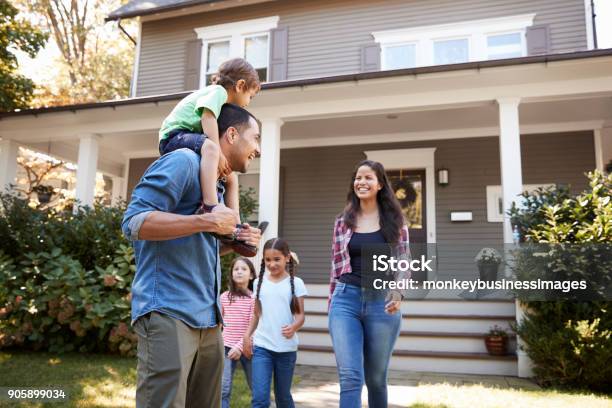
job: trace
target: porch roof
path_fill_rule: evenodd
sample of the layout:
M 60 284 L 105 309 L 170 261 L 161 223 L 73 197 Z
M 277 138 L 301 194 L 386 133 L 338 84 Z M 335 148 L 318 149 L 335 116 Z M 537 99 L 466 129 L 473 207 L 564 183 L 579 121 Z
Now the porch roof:
M 111 12 L 105 19 L 105 21 L 110 21 L 125 18 L 129 18 L 174 10 L 187 7 L 209 3 L 223 2 L 227 0 L 131 0 L 126 4 Z
M 407 76 L 468 70 L 515 66 L 529 64 L 536 64 L 584 59 L 588 59 L 612 56 L 612 48 L 567 53 L 483 61 L 402 69 L 339 75 L 264 83 L 261 91 L 277 89 L 301 87 L 373 79 L 380 79 Z M 38 116 L 42 114 L 58 112 L 74 112 L 91 109 L 102 108 L 115 108 L 121 106 L 154 103 L 177 100 L 181 99 L 191 93 L 188 91 L 175 93 L 100 102 L 79 104 L 23 110 L 11 112 L 0 113 L 0 120 L 10 117 L 30 115 Z

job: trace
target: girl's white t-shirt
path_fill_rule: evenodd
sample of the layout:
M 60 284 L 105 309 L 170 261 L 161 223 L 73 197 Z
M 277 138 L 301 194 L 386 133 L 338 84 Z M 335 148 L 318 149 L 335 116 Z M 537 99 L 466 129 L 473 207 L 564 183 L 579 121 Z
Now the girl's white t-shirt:
M 290 309 L 291 293 L 290 278 L 288 277 L 279 282 L 272 282 L 265 274 L 259 297 L 262 307 L 262 314 L 259 319 L 258 326 L 255 332 L 253 342 L 254 345 L 276 352 L 286 352 L 297 351 L 299 342 L 297 333 L 290 339 L 285 338 L 282 334 L 282 327 L 293 323 L 294 319 Z M 294 277 L 295 295 L 298 297 L 307 296 L 307 291 L 303 281 L 299 277 Z M 257 278 L 254 282 L 254 293 L 256 293 L 259 282 Z

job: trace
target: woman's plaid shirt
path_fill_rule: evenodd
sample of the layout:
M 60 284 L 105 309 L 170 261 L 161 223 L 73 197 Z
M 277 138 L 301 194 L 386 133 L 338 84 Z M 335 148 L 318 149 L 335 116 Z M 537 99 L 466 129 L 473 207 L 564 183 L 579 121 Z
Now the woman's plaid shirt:
M 334 227 L 332 242 L 332 255 L 330 283 L 330 290 L 328 304 L 331 300 L 331 296 L 335 288 L 337 279 L 342 275 L 347 273 L 351 273 L 351 267 L 348 246 L 353 234 L 353 230 L 345 223 L 343 217 L 341 216 L 336 219 Z M 398 245 L 399 254 L 399 258 L 410 258 L 409 242 L 408 227 L 404 224 L 401 229 L 400 234 L 400 241 Z M 407 280 L 410 276 L 401 276 Z

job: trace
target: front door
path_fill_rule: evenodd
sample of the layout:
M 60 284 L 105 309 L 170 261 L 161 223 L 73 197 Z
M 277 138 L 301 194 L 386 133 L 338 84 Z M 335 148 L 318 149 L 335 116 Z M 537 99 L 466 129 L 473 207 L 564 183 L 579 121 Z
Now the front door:
M 396 196 L 400 203 L 406 221 L 409 229 L 409 240 L 411 244 L 411 254 L 413 259 L 419 258 L 422 255 L 427 255 L 426 205 L 426 183 L 425 170 L 401 170 L 395 170 L 387 171 L 387 175 L 389 179 Z M 412 278 L 419 281 L 427 280 L 427 272 L 414 272 Z

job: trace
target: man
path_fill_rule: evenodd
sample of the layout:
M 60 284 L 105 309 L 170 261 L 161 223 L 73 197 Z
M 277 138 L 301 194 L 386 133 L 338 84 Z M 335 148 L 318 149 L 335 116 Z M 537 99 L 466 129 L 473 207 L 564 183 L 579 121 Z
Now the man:
M 194 214 L 202 200 L 199 179 L 200 158 L 197 154 L 186 149 L 180 149 L 161 157 L 149 167 L 134 190 L 122 223 L 123 233 L 134 242 L 137 270 L 132 286 L 132 323 L 138 336 L 138 358 L 136 407 L 220 407 L 223 360 L 223 343 L 220 330 L 219 286 L 221 273 L 219 259 L 221 254 L 227 252 L 209 232 L 227 236 L 237 232 L 237 238 L 257 247 L 261 237 L 260 231 L 245 224 L 243 228 L 236 229 L 234 211 L 219 205 L 211 213 Z M 253 158 L 259 154 L 260 126 L 250 113 L 238 106 L 225 104 L 218 118 L 221 149 L 233 171 L 245 172 Z

